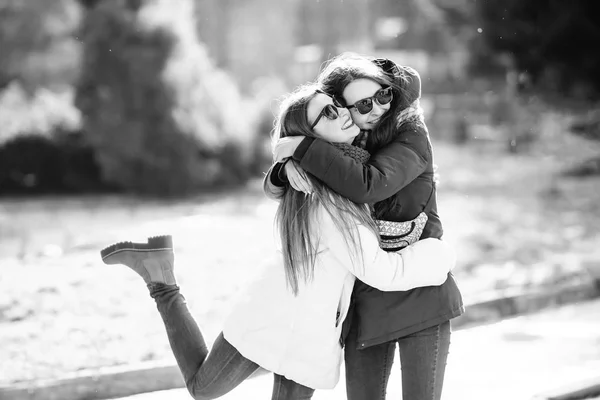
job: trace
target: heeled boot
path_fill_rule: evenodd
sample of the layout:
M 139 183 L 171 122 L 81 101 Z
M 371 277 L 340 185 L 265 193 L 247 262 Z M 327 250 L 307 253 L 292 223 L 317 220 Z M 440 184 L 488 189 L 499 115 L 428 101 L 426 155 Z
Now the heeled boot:
M 132 269 L 142 277 L 147 285 L 151 283 L 162 283 L 168 285 L 176 285 L 174 270 L 174 263 L 173 240 L 171 235 L 149 237 L 146 243 L 120 242 L 107 247 L 100 251 L 103 263 L 111 265 L 116 264 L 122 264 L 127 266 Z

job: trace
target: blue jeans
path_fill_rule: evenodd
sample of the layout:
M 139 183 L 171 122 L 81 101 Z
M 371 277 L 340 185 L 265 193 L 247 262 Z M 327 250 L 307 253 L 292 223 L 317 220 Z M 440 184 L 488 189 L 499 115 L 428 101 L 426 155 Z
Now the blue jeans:
M 218 337 L 209 353 L 200 329 L 188 309 L 184 297 L 180 294 L 178 286 L 158 283 L 149 283 L 150 294 L 156 301 L 157 307 L 164 322 L 171 348 L 184 379 L 188 390 L 194 399 L 214 399 L 222 396 L 236 387 L 261 367 L 242 356 L 235 347 L 225 340 L 222 333 Z M 299 384 L 280 375 L 274 374 L 274 380 L 272 400 L 303 400 L 311 398 L 315 390 Z
M 441 399 L 442 388 L 450 342 L 451 329 L 449 321 L 444 323 L 389 342 L 359 350 L 357 348 L 357 323 L 352 325 L 345 343 L 345 359 L 347 400 L 385 400 L 387 386 L 394 358 L 396 343 L 399 343 L 402 375 L 402 385 L 403 399 L 412 400 L 437 400 Z

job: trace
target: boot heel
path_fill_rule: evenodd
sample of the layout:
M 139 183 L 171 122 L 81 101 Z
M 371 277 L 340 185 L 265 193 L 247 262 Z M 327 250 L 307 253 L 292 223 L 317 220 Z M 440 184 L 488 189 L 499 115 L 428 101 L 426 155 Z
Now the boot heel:
M 173 240 L 171 235 L 165 235 L 161 236 L 157 236 L 148 238 L 148 244 L 149 248 L 154 249 L 172 249 L 173 247 Z

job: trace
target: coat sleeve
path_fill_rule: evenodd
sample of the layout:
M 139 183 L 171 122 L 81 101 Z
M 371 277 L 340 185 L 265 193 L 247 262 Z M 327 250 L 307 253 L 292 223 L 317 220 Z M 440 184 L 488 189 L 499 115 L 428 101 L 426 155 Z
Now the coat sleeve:
M 398 252 L 386 252 L 379 247 L 379 241 L 376 235 L 366 227 L 357 223 L 357 230 L 360 247 L 356 252 L 349 250 L 344 237 L 327 211 L 321 208 L 321 215 L 319 219 L 321 230 L 321 242 L 326 245 L 327 250 L 325 254 L 329 253 L 351 272 L 356 278 L 373 287 L 382 291 L 405 291 L 420 287 L 442 285 L 446 280 L 449 272 L 454 266 L 456 262 L 456 257 L 452 246 L 441 240 L 432 238 L 424 239 Z
M 293 157 L 304 170 L 314 175 L 339 194 L 357 203 L 375 203 L 390 197 L 402 189 L 425 171 L 431 156 L 428 135 L 416 128 L 398 135 L 397 139 L 371 156 L 370 160 L 364 164 L 344 155 L 343 152 L 329 143 L 319 139 L 305 138 L 295 151 Z
M 275 163 L 270 167 L 265 176 L 263 180 L 263 190 L 266 196 L 271 199 L 277 201 L 283 196 L 285 183 L 280 175 L 282 168 L 283 170 L 284 163 Z

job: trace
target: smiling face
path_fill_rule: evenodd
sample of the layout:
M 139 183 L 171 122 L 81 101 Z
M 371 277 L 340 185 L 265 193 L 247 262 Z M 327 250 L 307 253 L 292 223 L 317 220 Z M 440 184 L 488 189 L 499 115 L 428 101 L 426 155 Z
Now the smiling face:
M 350 115 L 350 111 L 344 108 L 336 107 L 338 115 L 336 119 L 329 119 L 326 115 L 322 115 L 313 129 L 314 133 L 320 138 L 327 141 L 335 143 L 351 143 L 360 131 L 359 127 L 355 125 Z M 308 103 L 307 110 L 307 118 L 309 123 L 313 125 L 326 106 L 333 105 L 333 101 L 331 97 L 321 93 L 319 93 Z
M 347 105 L 353 105 L 358 101 L 367 98 L 372 97 L 378 90 L 382 89 L 382 85 L 370 79 L 361 78 L 353 81 L 346 86 L 343 92 L 343 98 Z M 376 128 L 382 116 L 390 109 L 391 103 L 380 105 L 377 101 L 373 101 L 373 107 L 371 111 L 365 114 L 360 114 L 355 107 L 351 108 L 350 111 L 354 123 L 362 130 L 372 130 Z

